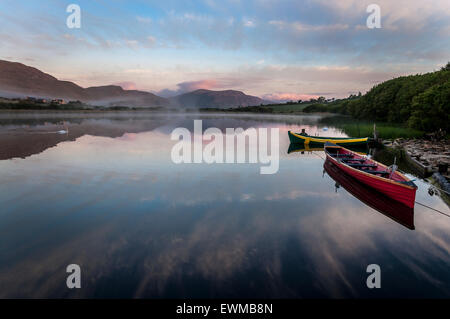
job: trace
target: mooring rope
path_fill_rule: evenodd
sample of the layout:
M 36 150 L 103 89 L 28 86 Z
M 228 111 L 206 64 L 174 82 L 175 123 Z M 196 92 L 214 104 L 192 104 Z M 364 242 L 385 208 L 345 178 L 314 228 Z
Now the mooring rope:
M 325 160 L 325 158 L 324 158 L 318 154 L 314 152 L 312 152 L 313 154 L 319 157 L 323 160 Z
M 426 205 L 417 201 L 414 202 L 422 206 L 435 211 L 441 214 L 450 218 L 450 215 L 445 213 L 441 211 Z
M 443 192 L 449 195 L 450 195 L 450 192 L 446 191 L 435 185 L 431 185 L 431 187 L 438 189 L 438 190 Z
M 425 204 L 421 203 L 417 201 L 414 202 L 424 207 L 432 210 L 445 216 L 450 218 L 450 215 L 445 213 L 441 211 L 431 207 Z M 314 152 L 311 152 L 315 155 L 319 157 L 324 160 L 326 160 L 323 157 L 318 154 Z M 434 185 L 431 186 L 434 187 L 448 194 L 450 193 L 448 192 L 447 192 Z

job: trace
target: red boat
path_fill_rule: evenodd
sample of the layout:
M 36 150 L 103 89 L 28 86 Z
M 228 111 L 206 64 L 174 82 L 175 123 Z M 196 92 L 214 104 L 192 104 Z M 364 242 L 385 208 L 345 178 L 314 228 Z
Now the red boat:
M 332 143 L 327 142 L 324 146 L 325 153 L 328 160 L 335 164 L 339 169 L 358 180 L 364 184 L 386 195 L 391 198 L 404 204 L 409 207 L 413 208 L 414 206 L 417 187 L 408 177 L 396 170 L 396 164 L 389 167 L 345 148 Z
M 400 224 L 414 231 L 414 208 L 409 207 L 377 191 L 375 191 L 371 188 L 345 173 L 329 160 L 326 160 L 324 164 L 324 168 L 326 172 L 336 183 L 336 189 L 341 186 L 351 194 L 364 203 L 369 206 Z

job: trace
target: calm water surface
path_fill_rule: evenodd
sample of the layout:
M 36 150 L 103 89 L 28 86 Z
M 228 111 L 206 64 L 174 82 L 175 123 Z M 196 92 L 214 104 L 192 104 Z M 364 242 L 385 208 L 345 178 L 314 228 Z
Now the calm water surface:
M 0 297 L 101 297 L 190 298 L 233 297 L 295 298 L 324 297 L 450 297 L 450 218 L 418 205 L 414 210 L 413 230 L 368 206 L 341 187 L 336 190 L 334 180 L 324 172 L 323 152 L 288 152 L 288 130 L 300 131 L 304 127 L 310 134 L 345 135 L 332 127 L 325 133 L 317 123 L 317 117 L 234 115 L 163 115 L 151 114 L 87 115 L 83 114 L 11 115 L 1 114 L 0 122 Z M 276 175 L 259 175 L 260 164 L 174 164 L 169 154 L 175 142 L 170 140 L 170 134 L 175 127 L 193 128 L 193 119 L 202 119 L 204 128 L 217 127 L 223 130 L 228 127 L 278 127 L 280 131 L 280 169 Z M 428 195 L 428 183 L 418 179 L 417 201 L 449 214 L 448 206 L 438 197 Z M 66 267 L 70 264 L 79 264 L 82 271 L 82 289 L 69 290 L 66 286 Z M 382 272 L 382 289 L 371 290 L 366 287 L 366 267 L 370 264 L 379 264 Z M 63 128 L 56 123 L 66 120 L 70 132 L 66 135 L 51 133 Z

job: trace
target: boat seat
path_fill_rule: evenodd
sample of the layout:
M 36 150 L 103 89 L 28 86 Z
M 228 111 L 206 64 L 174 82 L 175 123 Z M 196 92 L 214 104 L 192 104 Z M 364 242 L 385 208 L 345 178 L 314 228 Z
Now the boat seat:
M 364 162 L 368 159 L 354 159 L 350 158 L 348 159 L 344 159 L 341 161 L 346 162 L 353 162 L 355 161 L 360 162 Z
M 390 171 L 378 171 L 365 170 L 363 171 L 371 174 L 391 175 L 390 174 Z
M 345 163 L 348 165 L 352 167 L 358 168 L 359 166 L 359 168 L 368 167 L 377 167 L 377 165 L 375 164 L 362 164 L 354 163 L 356 164 L 349 163 Z
M 347 154 L 330 154 L 332 157 L 337 158 L 344 158 L 342 159 L 349 158 L 353 158 L 354 156 L 355 155 Z

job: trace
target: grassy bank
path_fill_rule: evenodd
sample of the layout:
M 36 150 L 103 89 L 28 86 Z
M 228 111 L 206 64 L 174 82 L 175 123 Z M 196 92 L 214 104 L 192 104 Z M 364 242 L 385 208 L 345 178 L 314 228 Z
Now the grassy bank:
M 221 108 L 200 108 L 199 111 L 206 112 L 226 112 L 239 113 L 243 112 L 248 113 L 261 113 L 284 114 L 299 114 L 303 113 L 306 108 L 312 104 L 310 103 L 287 103 L 285 104 L 275 104 L 255 106 L 238 107 L 226 108 L 225 109 Z
M 345 116 L 334 116 L 332 117 L 327 117 L 320 120 L 321 124 L 337 127 L 350 136 L 355 137 L 367 137 L 365 136 L 373 137 L 373 132 L 374 122 L 365 121 L 361 121 Z M 380 138 L 384 139 L 407 138 L 423 138 L 424 132 L 413 129 L 400 125 L 394 125 L 391 123 L 385 123 L 376 123 L 376 129 Z
M 68 111 L 158 111 L 165 110 L 165 108 L 159 107 L 139 107 L 117 106 L 113 106 L 109 107 L 89 105 L 81 103 L 68 103 L 64 104 L 48 103 L 38 103 L 23 101 L 13 101 L 5 99 L 0 99 L 0 111 Z

